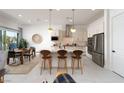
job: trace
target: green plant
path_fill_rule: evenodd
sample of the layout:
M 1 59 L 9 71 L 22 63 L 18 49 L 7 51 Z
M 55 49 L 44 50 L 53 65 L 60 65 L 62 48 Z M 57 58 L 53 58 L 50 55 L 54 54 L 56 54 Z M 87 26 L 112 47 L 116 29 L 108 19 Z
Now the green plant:
M 3 47 L 5 51 L 6 49 L 6 31 L 4 31 L 3 34 L 3 46 L 5 47 Z
M 19 48 L 27 48 L 28 47 L 28 43 L 25 39 L 21 38 L 19 44 Z

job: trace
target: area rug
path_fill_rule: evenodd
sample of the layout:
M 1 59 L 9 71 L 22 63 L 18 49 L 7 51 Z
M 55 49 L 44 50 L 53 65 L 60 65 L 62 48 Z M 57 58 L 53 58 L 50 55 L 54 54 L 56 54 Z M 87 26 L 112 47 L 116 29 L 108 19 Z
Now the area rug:
M 7 65 L 6 68 L 7 74 L 27 74 L 32 71 L 32 70 L 40 61 L 40 59 L 36 57 L 35 58 L 30 61 L 31 62 L 27 61 L 29 62 L 24 62 L 24 64 L 23 65 L 19 65 L 15 66 L 16 65 Z

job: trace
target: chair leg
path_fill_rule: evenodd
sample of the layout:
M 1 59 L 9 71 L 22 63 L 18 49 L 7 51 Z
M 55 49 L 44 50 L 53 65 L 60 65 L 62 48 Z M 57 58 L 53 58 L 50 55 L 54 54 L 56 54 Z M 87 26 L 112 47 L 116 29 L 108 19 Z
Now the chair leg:
M 44 61 L 42 61 L 41 68 L 41 73 L 39 74 L 42 74 L 42 72 Z
M 29 57 L 29 62 L 30 60 L 30 55 Z
M 81 59 L 80 62 L 81 74 L 83 74 L 83 69 Z
M 72 75 L 74 72 L 74 60 L 73 58 L 72 65 Z
M 16 63 L 16 57 L 14 57 L 13 60 L 13 64 Z
M 65 66 L 66 72 L 68 72 L 67 67 L 67 63 L 65 58 Z
M 79 68 L 79 61 L 80 63 L 79 59 L 77 59 L 78 63 L 78 70 Z
M 60 59 L 58 59 L 58 64 L 57 73 L 59 71 L 59 67 Z
M 50 75 L 52 72 L 52 62 L 50 60 Z
M 71 66 L 71 70 L 72 68 L 73 58 L 72 57 Z
M 48 62 L 50 73 L 51 75 L 51 60 L 49 58 L 49 64 Z
M 7 64 L 9 64 L 9 58 L 7 58 Z
M 44 68 L 45 70 L 45 65 L 46 59 L 44 59 Z

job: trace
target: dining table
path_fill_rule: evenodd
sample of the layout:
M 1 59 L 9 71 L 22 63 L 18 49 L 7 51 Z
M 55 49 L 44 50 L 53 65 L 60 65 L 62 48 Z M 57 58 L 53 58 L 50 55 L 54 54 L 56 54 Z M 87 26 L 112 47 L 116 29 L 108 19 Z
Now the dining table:
M 9 50 L 9 52 L 7 53 L 11 52 L 15 53 L 14 54 L 15 57 L 18 53 L 18 56 L 20 56 L 20 64 L 23 64 L 24 62 L 23 56 L 24 54 L 24 50 L 22 49 L 12 49 L 14 50 Z M 9 54 L 8 53 L 7 64 L 9 64 Z
M 23 64 L 24 62 L 23 56 L 24 54 L 24 50 L 22 49 L 14 49 L 15 54 L 20 54 L 20 63 Z

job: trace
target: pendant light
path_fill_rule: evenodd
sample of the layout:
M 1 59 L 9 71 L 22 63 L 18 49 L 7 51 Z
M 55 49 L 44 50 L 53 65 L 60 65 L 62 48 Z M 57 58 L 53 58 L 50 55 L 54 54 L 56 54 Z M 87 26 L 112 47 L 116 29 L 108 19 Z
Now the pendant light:
M 76 32 L 76 30 L 74 26 L 74 11 L 76 10 L 72 9 L 72 14 L 73 12 L 72 17 L 73 15 L 73 21 L 72 19 L 73 23 L 71 30 L 72 33 Z
M 53 30 L 51 26 L 51 15 L 52 9 L 49 9 L 49 23 L 48 32 L 52 32 Z

